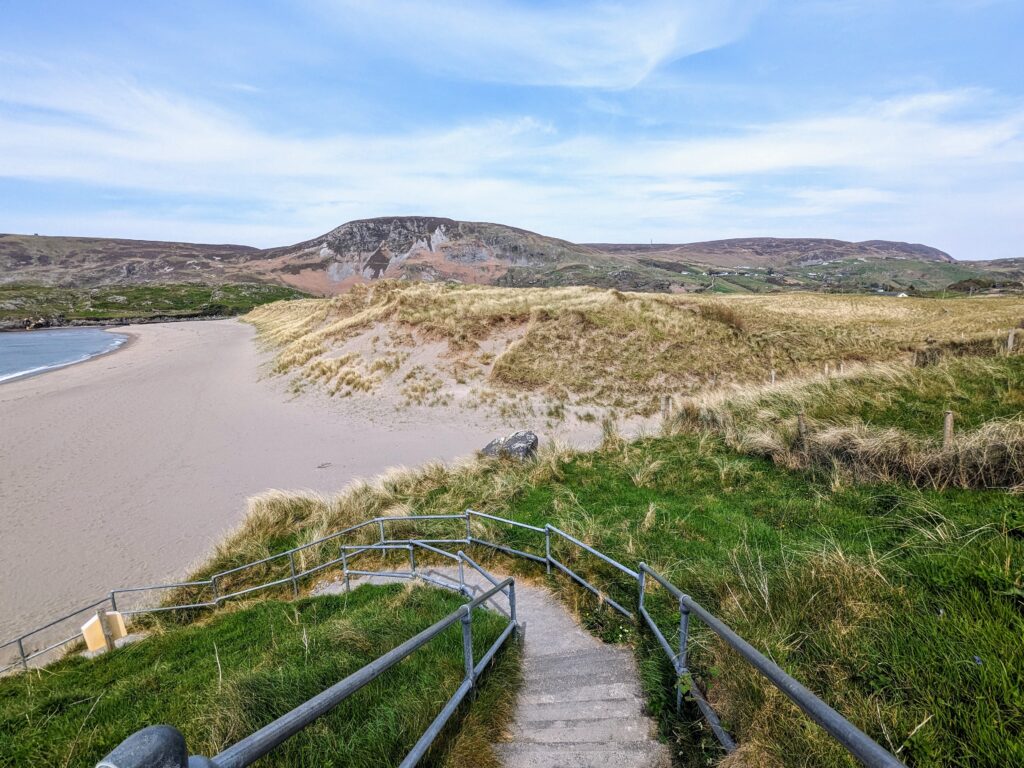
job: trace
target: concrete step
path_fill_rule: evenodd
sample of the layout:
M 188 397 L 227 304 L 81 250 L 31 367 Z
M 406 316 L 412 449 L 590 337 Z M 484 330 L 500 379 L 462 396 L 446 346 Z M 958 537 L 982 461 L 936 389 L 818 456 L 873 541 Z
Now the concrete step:
M 575 718 L 563 720 L 543 721 L 525 721 L 518 724 L 513 730 L 513 741 L 520 743 L 538 743 L 542 744 L 565 743 L 613 743 L 618 744 L 647 742 L 651 736 L 651 722 L 636 712 L 631 716 L 623 718 L 601 718 L 591 719 Z
M 502 761 L 505 768 L 670 768 L 667 750 L 655 741 L 639 744 L 504 744 L 495 746 L 495 752 Z
M 615 648 L 611 646 L 581 649 L 577 647 L 558 653 L 539 655 L 530 664 L 531 671 L 541 673 L 568 668 L 574 668 L 582 670 L 588 670 L 610 666 L 629 668 L 633 667 L 633 658 L 628 650 Z
M 542 693 L 552 692 L 567 687 L 600 685 L 636 682 L 636 677 L 632 668 L 614 665 L 592 666 L 588 668 L 579 668 L 570 664 L 559 667 L 553 667 L 543 671 L 537 671 L 527 664 L 523 676 L 525 689 Z
M 638 699 L 641 694 L 638 683 L 634 682 L 587 685 L 578 685 L 574 687 L 541 692 L 534 689 L 524 687 L 519 696 L 519 702 L 524 706 L 540 704 L 579 702 L 589 702 L 597 700 L 620 699 Z
M 575 701 L 533 702 L 529 708 L 522 711 L 520 719 L 521 723 L 540 723 L 560 720 L 564 721 L 576 719 L 581 720 L 604 718 L 627 718 L 639 715 L 643 712 L 643 703 L 641 699 L 634 697 L 598 699 L 586 701 Z

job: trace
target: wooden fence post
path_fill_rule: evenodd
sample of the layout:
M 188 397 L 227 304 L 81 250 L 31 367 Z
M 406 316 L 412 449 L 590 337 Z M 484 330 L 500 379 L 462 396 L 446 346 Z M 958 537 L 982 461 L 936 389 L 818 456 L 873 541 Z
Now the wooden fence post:
M 777 369 L 773 368 L 770 371 L 770 382 L 773 386 L 776 382 L 776 370 Z
M 661 414 L 663 423 L 667 423 L 671 417 L 672 413 L 672 401 L 670 396 L 666 394 L 662 396 L 662 401 Z
M 797 424 L 798 440 L 802 449 L 806 444 L 807 432 L 806 419 L 804 411 L 800 411 L 797 416 Z
M 951 410 L 947 410 L 944 416 L 943 439 L 943 447 L 947 448 L 952 444 L 954 431 L 954 415 Z
M 1015 346 L 1016 337 L 1017 329 L 1010 329 L 1007 340 L 1006 347 L 1007 354 L 1012 354 L 1014 350 Z

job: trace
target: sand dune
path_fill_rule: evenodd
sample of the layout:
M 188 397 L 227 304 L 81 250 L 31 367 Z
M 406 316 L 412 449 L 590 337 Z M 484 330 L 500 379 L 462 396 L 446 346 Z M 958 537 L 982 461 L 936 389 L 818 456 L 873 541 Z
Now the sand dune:
M 234 320 L 137 326 L 127 329 L 134 340 L 121 351 L 83 364 L 0 386 L 0 640 L 57 614 L 102 596 L 112 587 L 133 586 L 181 576 L 244 513 L 246 497 L 270 488 L 336 491 L 355 477 L 375 474 L 391 466 L 470 454 L 493 436 L 523 424 L 500 424 L 493 415 L 441 408 L 394 409 L 387 400 L 334 400 L 314 395 L 290 396 L 283 381 L 267 376 L 250 327 Z M 598 429 L 594 425 L 561 437 L 589 443 Z

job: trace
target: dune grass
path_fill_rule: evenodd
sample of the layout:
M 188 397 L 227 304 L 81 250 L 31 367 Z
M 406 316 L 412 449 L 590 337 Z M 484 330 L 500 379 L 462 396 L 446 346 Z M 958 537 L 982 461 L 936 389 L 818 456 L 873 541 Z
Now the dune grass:
M 955 299 L 951 300 L 809 294 L 731 297 L 654 295 L 587 288 L 518 289 L 430 284 L 402 284 L 387 281 L 357 288 L 340 297 L 265 305 L 246 315 L 263 341 L 276 350 L 276 371 L 298 378 L 315 379 L 329 391 L 339 391 L 330 377 L 322 378 L 323 360 L 336 357 L 340 348 L 364 335 L 379 336 L 397 348 L 414 348 L 428 341 L 443 341 L 446 351 L 438 365 L 468 361 L 485 372 L 487 386 L 505 393 L 537 393 L 553 399 L 654 412 L 662 394 L 691 394 L 716 384 L 766 381 L 772 368 L 782 378 L 798 377 L 840 361 L 876 362 L 903 357 L 916 347 L 965 340 L 994 346 L 1024 317 L 1024 305 L 1015 298 Z M 496 339 L 502 344 L 496 351 L 487 345 Z
M 231 563 L 235 552 L 258 553 L 268 546 L 302 542 L 371 515 L 407 513 L 447 513 L 467 506 L 531 523 L 552 522 L 625 563 L 648 562 L 730 623 L 737 631 L 911 766 L 1006 766 L 1024 761 L 1024 700 L 1024 644 L 1024 523 L 1019 498 L 999 491 L 921 490 L 897 484 L 852 485 L 830 472 L 789 471 L 760 458 L 738 454 L 709 432 L 623 442 L 610 429 L 602 449 L 581 454 L 550 447 L 532 464 L 486 461 L 391 473 L 372 483 L 358 483 L 336 497 L 272 495 L 255 500 L 248 520 L 218 551 L 218 567 Z M 728 765 L 851 766 L 853 759 L 700 625 L 696 626 L 690 656 L 709 697 L 743 746 Z M 721 758 L 692 708 L 676 718 L 670 667 L 648 636 L 560 578 L 551 582 L 593 631 L 610 640 L 631 642 L 636 649 L 651 710 L 657 715 L 681 765 L 696 766 Z M 635 586 L 600 562 L 558 544 L 557 555 L 626 605 L 635 602 Z M 477 534 L 542 553 L 542 538 L 486 524 Z M 678 617 L 664 594 L 653 592 L 650 605 L 670 638 Z M 543 577 L 533 565 L 501 559 L 507 569 Z
M 726 389 L 707 395 L 681 399 L 669 430 L 713 430 L 739 451 L 771 457 L 785 466 L 805 466 L 812 463 L 852 473 L 861 479 L 909 481 L 917 485 L 1014 488 L 1024 483 L 1024 355 L 991 357 L 950 357 L 929 365 L 892 364 L 868 366 L 839 377 L 821 377 L 779 385 Z M 952 444 L 943 445 L 944 412 L 953 412 L 955 429 Z M 805 435 L 800 434 L 797 416 L 804 413 Z
M 170 723 L 181 729 L 193 754 L 212 755 L 305 701 L 458 608 L 464 600 L 445 589 L 397 586 L 356 588 L 350 595 L 307 598 L 292 602 L 269 600 L 226 609 L 190 626 L 156 625 L 152 637 L 92 660 L 74 656 L 30 673 L 0 679 L 0 765 L 92 766 L 130 733 L 149 724 Z M 266 764 L 278 766 L 374 766 L 398 764 L 462 680 L 463 672 L 461 631 L 455 626 L 274 751 Z M 498 657 L 495 686 L 485 681 L 479 694 L 487 710 L 463 707 L 455 722 L 470 710 L 466 728 L 450 727 L 424 764 L 457 766 L 492 765 L 486 747 L 503 724 L 511 704 L 504 685 L 516 677 L 515 651 Z M 474 616 L 474 651 L 478 659 L 505 626 L 503 617 L 479 609 Z M 466 762 L 470 750 L 480 759 Z

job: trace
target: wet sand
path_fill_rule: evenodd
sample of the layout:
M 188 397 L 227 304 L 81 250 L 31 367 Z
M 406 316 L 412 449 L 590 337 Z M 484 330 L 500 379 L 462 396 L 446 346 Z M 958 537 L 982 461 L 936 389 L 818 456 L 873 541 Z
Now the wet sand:
M 133 341 L 116 352 L 70 367 L 0 385 L 0 641 L 104 595 L 112 588 L 144 585 L 182 576 L 244 515 L 246 498 L 270 488 L 335 492 L 357 477 L 375 475 L 389 467 L 464 457 L 512 427 L 484 414 L 445 408 L 394 409 L 388 402 L 289 395 L 284 381 L 268 375 L 250 326 L 233 320 L 134 326 L 126 329 Z M 592 425 L 584 431 L 557 436 L 578 443 L 593 442 L 600 427 Z

